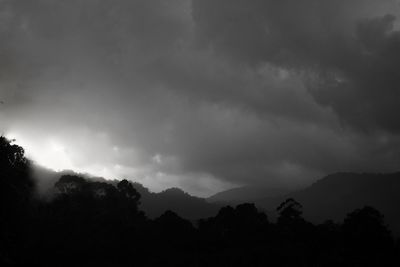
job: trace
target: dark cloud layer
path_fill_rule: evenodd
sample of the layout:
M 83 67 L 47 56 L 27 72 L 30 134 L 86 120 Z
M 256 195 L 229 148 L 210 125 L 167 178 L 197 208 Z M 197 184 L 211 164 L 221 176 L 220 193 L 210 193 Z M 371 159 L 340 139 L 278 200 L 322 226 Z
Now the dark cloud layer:
M 195 194 L 206 195 L 231 186 L 243 184 L 281 185 L 291 187 L 302 186 L 327 173 L 338 171 L 396 171 L 400 154 L 399 122 L 396 118 L 400 96 L 399 60 L 400 43 L 397 19 L 399 5 L 397 1 L 351 0 L 282 0 L 278 1 L 212 0 L 61 1 L 56 0 L 20 1 L 2 0 L 0 6 L 0 97 L 5 103 L 0 108 L 1 131 L 22 141 L 36 160 L 56 168 L 68 167 L 111 177 L 130 177 L 156 190 L 178 185 Z
M 400 32 L 395 28 L 396 17 L 400 11 L 398 1 L 345 0 L 330 1 L 311 0 L 297 1 L 293 0 L 271 1 L 202 1 L 194 1 L 194 16 L 197 28 L 198 38 L 203 44 L 208 45 L 232 58 L 252 65 L 267 62 L 299 71 L 304 71 L 313 76 L 309 77 L 312 94 L 319 103 L 332 107 L 342 120 L 363 130 L 380 129 L 397 132 L 400 130 L 400 123 L 395 116 L 400 99 L 399 89 L 400 84 L 399 65 Z

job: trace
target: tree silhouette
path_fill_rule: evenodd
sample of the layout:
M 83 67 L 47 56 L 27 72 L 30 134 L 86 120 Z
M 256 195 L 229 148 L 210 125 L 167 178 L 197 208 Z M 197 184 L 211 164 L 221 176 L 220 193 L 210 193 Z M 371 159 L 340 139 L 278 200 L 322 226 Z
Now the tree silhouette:
M 15 140 L 9 140 L 3 136 L 0 136 L 0 161 L 1 175 L 0 179 L 1 185 L 0 189 L 3 196 L 9 196 L 14 195 L 14 197 L 18 196 L 17 201 L 24 201 L 30 198 L 33 191 L 34 184 L 31 178 L 30 173 L 30 163 L 25 157 L 23 148 L 19 146 L 11 143 Z
M 67 195 L 77 193 L 81 193 L 84 189 L 84 187 L 87 183 L 86 179 L 82 177 L 74 175 L 63 175 L 55 184 L 55 189 L 56 187 L 58 193 L 64 194 Z
M 295 200 L 291 198 L 289 198 L 279 205 L 276 210 L 278 211 L 279 215 L 278 220 L 278 224 L 283 224 L 281 225 L 296 223 L 303 220 L 302 217 L 302 205 Z
M 140 200 L 141 196 L 136 190 L 131 183 L 124 179 L 117 184 L 117 187 L 122 196 L 135 203 L 138 205 L 140 204 Z
M 5 259 L 17 257 L 18 252 L 16 244 L 24 241 L 27 235 L 29 225 L 31 200 L 33 195 L 34 184 L 30 174 L 30 163 L 25 157 L 23 148 L 12 143 L 13 140 L 9 140 L 3 136 L 0 136 L 0 241 L 0 254 Z
M 383 216 L 379 211 L 374 208 L 369 206 L 366 206 L 361 209 L 358 209 L 348 214 L 343 223 L 343 230 L 347 248 L 351 247 L 351 259 L 361 262 L 367 265 L 383 265 L 391 260 L 382 256 L 393 249 L 394 245 L 394 242 L 389 231 L 384 223 Z

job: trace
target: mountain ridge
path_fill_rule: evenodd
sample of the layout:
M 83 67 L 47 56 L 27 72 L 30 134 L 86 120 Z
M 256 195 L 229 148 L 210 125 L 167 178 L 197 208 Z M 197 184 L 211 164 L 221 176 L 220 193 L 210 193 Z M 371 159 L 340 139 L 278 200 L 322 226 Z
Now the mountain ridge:
M 208 198 L 202 198 L 191 195 L 178 188 L 170 188 L 158 193 L 152 192 L 141 184 L 137 182 L 132 182 L 135 189 L 141 194 L 140 207 L 150 218 L 156 218 L 168 210 L 172 210 L 182 217 L 191 220 L 210 217 L 215 215 L 221 207 L 229 205 L 233 206 L 241 203 L 250 202 L 254 203 L 261 209 L 265 211 L 272 221 L 276 216 L 276 207 L 288 198 L 292 198 L 302 204 L 305 218 L 315 223 L 320 223 L 326 220 L 342 221 L 346 214 L 355 209 L 367 206 L 371 206 L 381 211 L 390 227 L 395 233 L 400 233 L 400 206 L 395 203 L 400 203 L 400 172 L 388 173 L 366 173 L 338 172 L 323 177 L 304 189 L 291 192 L 286 191 L 280 188 L 256 187 L 240 187 L 218 193 Z M 36 173 L 40 195 L 51 195 L 54 184 L 62 175 L 75 173 L 71 171 L 55 172 L 44 168 Z M 76 174 L 87 179 L 114 184 L 118 183 L 118 180 L 109 180 L 84 174 Z
M 141 197 L 139 206 L 146 214 L 150 218 L 155 218 L 161 216 L 166 210 L 172 210 L 182 217 L 191 220 L 195 220 L 212 216 L 216 214 L 221 206 L 220 204 L 207 202 L 205 198 L 193 196 L 179 188 L 174 187 L 166 189 L 160 192 L 151 192 L 148 188 L 137 182 L 131 181 L 134 188 L 140 193 Z M 76 173 L 76 172 L 68 170 L 58 172 L 39 166 L 34 166 L 34 174 L 36 182 L 37 192 L 40 198 L 49 200 L 54 196 L 55 192 L 54 185 L 63 175 L 75 175 L 94 182 L 102 182 L 116 185 L 120 180 L 110 180 L 100 177 L 93 176 L 89 174 Z
M 220 203 L 235 204 L 239 204 L 245 202 L 253 202 L 260 198 L 267 197 L 275 197 L 280 196 L 286 194 L 290 192 L 289 190 L 282 187 L 255 186 L 242 186 L 219 192 L 207 198 L 207 201 L 211 203 Z
M 388 173 L 364 173 L 338 172 L 324 177 L 315 182 L 310 186 L 304 189 L 287 194 L 283 196 L 271 198 L 262 198 L 255 201 L 256 205 L 266 210 L 269 214 L 273 214 L 276 207 L 283 201 L 288 198 L 292 198 L 303 205 L 304 217 L 315 223 L 320 223 L 325 220 L 330 219 L 337 221 L 342 221 L 346 214 L 355 209 L 365 206 L 371 206 L 381 211 L 390 227 L 395 233 L 400 233 L 400 206 L 395 203 L 400 203 L 400 172 Z

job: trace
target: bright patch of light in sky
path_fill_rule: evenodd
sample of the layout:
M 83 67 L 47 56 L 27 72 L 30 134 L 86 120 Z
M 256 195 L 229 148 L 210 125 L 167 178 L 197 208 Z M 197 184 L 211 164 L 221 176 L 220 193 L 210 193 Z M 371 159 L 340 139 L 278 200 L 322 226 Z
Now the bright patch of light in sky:
M 75 169 L 72 162 L 65 145 L 55 138 L 49 138 L 43 142 L 36 142 L 32 141 L 17 133 L 10 133 L 5 136 L 10 139 L 15 139 L 17 144 L 21 146 L 25 149 L 26 156 L 31 159 L 38 164 L 45 167 L 56 171 L 67 170 L 71 170 Z
M 78 166 L 77 162 L 74 162 L 73 153 L 68 150 L 69 144 L 67 144 L 58 138 L 52 137 L 46 137 L 42 140 L 34 140 L 16 132 L 11 132 L 5 135 L 10 140 L 16 139 L 15 143 L 23 147 L 25 151 L 25 155 L 35 163 L 39 165 L 58 172 L 65 170 L 70 170 L 81 173 L 85 173 L 106 178 L 114 178 L 115 173 L 107 167 L 97 164 L 93 164 L 90 166 Z
M 102 177 L 106 179 L 126 179 L 140 183 L 154 192 L 159 192 L 168 188 L 175 187 L 179 187 L 194 195 L 206 197 L 223 190 L 234 187 L 234 184 L 222 182 L 207 174 L 188 173 L 182 174 L 169 174 L 159 170 L 159 168 L 166 164 L 170 164 L 174 161 L 159 154 L 155 154 L 151 159 L 150 163 L 140 165 L 130 166 L 119 164 L 116 158 L 104 158 L 100 155 L 112 155 L 111 151 L 116 154 L 125 153 L 121 148 L 108 143 L 107 141 L 99 142 L 106 146 L 100 148 L 98 141 L 89 140 L 81 134 L 75 138 L 69 143 L 67 138 L 60 136 L 52 135 L 46 136 L 42 134 L 35 133 L 30 135 L 17 131 L 12 131 L 5 134 L 8 139 L 15 139 L 16 144 L 24 148 L 26 156 L 36 164 L 58 172 L 65 170 L 70 170 L 79 173 L 83 173 L 98 177 Z M 93 161 L 81 156 L 85 155 L 88 150 L 100 157 Z M 130 157 L 134 158 L 135 156 L 132 151 L 128 150 Z M 92 151 L 95 146 L 98 150 Z

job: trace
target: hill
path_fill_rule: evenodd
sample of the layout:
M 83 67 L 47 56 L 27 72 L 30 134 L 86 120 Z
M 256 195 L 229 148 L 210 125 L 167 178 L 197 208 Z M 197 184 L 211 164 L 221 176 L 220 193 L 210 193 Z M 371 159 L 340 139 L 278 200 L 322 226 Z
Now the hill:
M 147 216 L 151 218 L 158 217 L 168 210 L 172 210 L 180 216 L 187 219 L 193 220 L 213 216 L 217 213 L 221 205 L 214 203 L 208 203 L 206 199 L 193 196 L 178 188 L 170 188 L 158 193 L 152 192 L 141 184 L 133 181 L 133 186 L 141 195 L 139 208 L 144 211 Z M 36 179 L 36 184 L 37 190 L 42 199 L 51 198 L 54 192 L 54 185 L 60 177 L 67 174 L 80 176 L 91 181 L 104 182 L 116 185 L 120 181 L 116 180 L 109 180 L 99 177 L 94 177 L 87 174 L 74 173 L 73 171 L 67 171 L 57 172 L 38 166 L 34 166 L 34 176 Z
M 151 219 L 159 216 L 167 210 L 171 210 L 173 211 L 182 217 L 193 220 L 213 216 L 216 214 L 221 206 L 217 204 L 208 203 L 205 199 L 193 196 L 178 188 L 171 188 L 158 193 L 149 192 L 149 190 L 138 183 L 134 183 L 134 186 L 142 196 L 140 206 Z
M 282 188 L 274 188 L 262 186 L 244 186 L 220 192 L 208 198 L 207 197 L 207 201 L 211 203 L 216 203 L 239 204 L 245 202 L 253 202 L 260 198 L 271 197 L 276 197 L 288 194 L 290 192 L 286 189 Z
M 385 174 L 351 173 L 338 173 L 326 176 L 305 189 L 298 191 L 279 197 L 266 197 L 256 201 L 257 206 L 263 208 L 271 214 L 273 214 L 276 207 L 286 198 L 293 198 L 302 204 L 305 218 L 314 222 L 321 222 L 329 218 L 338 221 L 342 221 L 346 214 L 357 208 L 369 205 L 381 211 L 385 215 L 385 220 L 394 232 L 400 233 L 400 172 L 396 173 Z
M 172 210 L 182 217 L 191 220 L 214 216 L 223 205 L 234 205 L 246 202 L 253 202 L 260 208 L 267 212 L 272 220 L 276 215 L 275 208 L 287 198 L 293 198 L 302 204 L 305 218 L 315 223 L 319 223 L 329 219 L 336 221 L 342 221 L 346 214 L 358 208 L 368 205 L 380 210 L 385 215 L 385 220 L 396 234 L 400 233 L 400 182 L 400 173 L 380 174 L 356 173 L 336 173 L 324 177 L 305 189 L 289 193 L 283 189 L 277 188 L 253 187 L 240 187 L 218 193 L 206 199 L 193 196 L 177 188 L 171 188 L 158 193 L 153 192 L 139 183 L 132 183 L 136 190 L 141 194 L 140 207 L 150 218 L 158 217 L 167 210 Z M 51 196 L 54 183 L 63 175 L 73 173 L 69 171 L 59 173 L 38 167 L 34 170 L 38 181 L 38 191 L 43 195 Z M 77 174 L 88 179 L 115 184 L 119 181 L 112 181 L 97 177 L 91 177 L 87 175 Z

